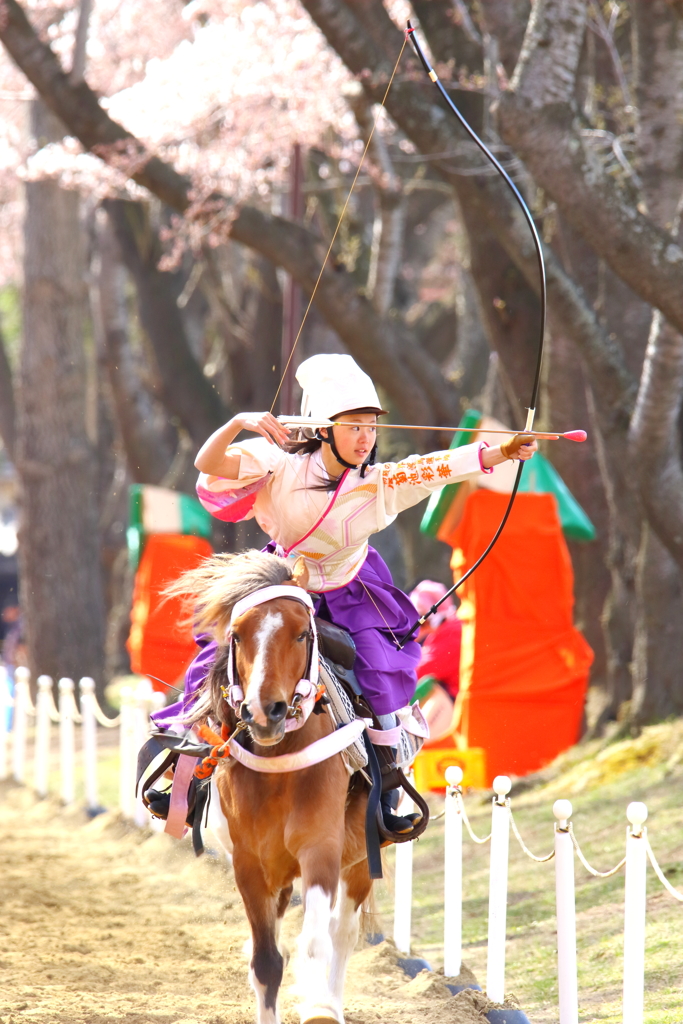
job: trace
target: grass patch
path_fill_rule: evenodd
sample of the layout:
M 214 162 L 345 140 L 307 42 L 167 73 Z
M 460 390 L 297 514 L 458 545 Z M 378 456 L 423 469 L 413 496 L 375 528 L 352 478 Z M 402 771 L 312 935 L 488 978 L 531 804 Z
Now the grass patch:
M 516 823 L 528 847 L 537 855 L 549 854 L 553 846 L 552 802 L 560 796 L 572 799 L 574 831 L 589 863 L 603 871 L 615 866 L 624 855 L 628 803 L 637 799 L 647 803 L 649 836 L 656 856 L 672 884 L 683 890 L 683 722 L 678 721 L 646 728 L 638 739 L 573 748 L 540 776 L 537 784 L 512 798 Z M 507 929 L 507 992 L 517 998 L 533 1024 L 558 1024 L 554 874 L 554 861 L 540 865 L 529 860 L 511 835 Z M 593 878 L 576 861 L 576 895 L 580 1021 L 613 1024 L 622 1023 L 623 871 L 608 879 Z M 683 905 L 672 898 L 649 868 L 646 941 L 645 1024 L 683 1024 Z M 443 961 L 443 820 L 436 820 L 414 849 L 413 930 L 414 951 L 438 969 Z M 475 846 L 465 832 L 463 875 L 463 928 L 464 957 L 484 986 L 486 974 L 489 846 Z M 490 799 L 475 792 L 466 797 L 467 812 L 477 835 L 490 832 Z M 377 889 L 386 934 L 393 934 L 393 893 L 389 879 Z M 443 801 L 435 796 L 431 801 L 434 813 L 442 811 Z M 386 859 L 393 869 L 393 851 Z

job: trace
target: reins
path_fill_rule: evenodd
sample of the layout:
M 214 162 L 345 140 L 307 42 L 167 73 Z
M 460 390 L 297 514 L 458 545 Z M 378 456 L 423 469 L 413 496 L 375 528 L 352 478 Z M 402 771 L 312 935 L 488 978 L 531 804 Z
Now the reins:
M 199 780 L 206 780 L 212 775 L 220 760 L 224 760 L 232 755 L 240 759 L 236 742 L 237 734 L 250 728 L 241 716 L 241 706 L 245 697 L 237 671 L 233 623 L 250 609 L 273 600 L 282 598 L 296 600 L 305 605 L 309 613 L 310 623 L 307 640 L 308 648 L 305 676 L 297 683 L 286 714 L 284 734 L 302 728 L 310 715 L 326 698 L 326 688 L 319 678 L 318 652 L 319 648 L 312 600 L 306 591 L 297 586 L 279 585 L 261 588 L 236 603 L 232 610 L 228 636 L 229 649 L 227 667 L 228 682 L 220 687 L 222 696 L 237 718 L 237 725 L 232 732 L 223 724 L 220 737 L 208 725 L 197 725 L 196 730 L 201 739 L 213 744 L 210 754 L 204 757 L 194 770 L 194 776 Z M 251 758 L 262 760 L 275 760 L 251 754 Z
M 297 683 L 287 711 L 284 736 L 288 732 L 300 729 L 314 711 L 329 701 L 324 683 L 319 679 L 319 646 L 312 599 L 306 591 L 296 586 L 279 585 L 261 588 L 235 604 L 232 612 L 228 637 L 231 646 L 227 666 L 228 683 L 221 686 L 222 696 L 237 719 L 237 725 L 231 733 L 227 725 L 223 725 L 220 736 L 207 725 L 196 725 L 195 730 L 199 738 L 212 745 L 210 751 L 194 769 L 195 778 L 202 781 L 210 778 L 220 761 L 232 757 L 250 769 L 266 773 L 279 773 L 299 770 L 321 762 L 341 752 L 357 740 L 366 731 L 372 743 L 391 746 L 398 742 L 401 729 L 426 738 L 428 734 L 427 723 L 410 720 L 415 709 L 405 709 L 405 715 L 399 715 L 399 725 L 391 731 L 375 730 L 371 719 L 357 718 L 295 752 L 281 755 L 260 756 L 253 753 L 237 742 L 237 735 L 250 727 L 241 717 L 241 705 L 245 696 L 237 674 L 234 638 L 232 628 L 234 622 L 247 611 L 264 603 L 281 598 L 295 599 L 307 606 L 310 618 L 309 643 L 306 676 Z

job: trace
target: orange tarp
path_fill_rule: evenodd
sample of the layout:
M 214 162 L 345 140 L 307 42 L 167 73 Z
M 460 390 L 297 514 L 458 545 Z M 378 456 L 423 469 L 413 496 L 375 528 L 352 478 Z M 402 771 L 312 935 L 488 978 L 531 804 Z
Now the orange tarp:
M 463 622 L 459 693 L 454 714 L 461 744 L 486 749 L 488 782 L 500 773 L 522 775 L 541 768 L 578 739 L 593 652 L 573 624 L 573 573 L 553 494 L 518 494 L 504 531 L 491 553 L 460 590 L 462 601 L 458 614 Z M 501 520 L 510 495 L 479 489 L 468 496 L 461 521 L 448 539 L 454 549 L 452 566 L 459 577 L 485 549 Z
M 131 616 L 131 630 L 127 644 L 133 672 L 157 677 L 166 683 L 175 685 L 198 650 L 188 626 L 183 623 L 185 612 L 177 598 L 163 600 L 161 595 L 165 587 L 187 570 L 194 568 L 206 557 L 213 553 L 208 541 L 199 537 L 168 534 L 148 535 L 136 575 Z M 167 693 L 168 688 L 152 678 L 154 688 Z

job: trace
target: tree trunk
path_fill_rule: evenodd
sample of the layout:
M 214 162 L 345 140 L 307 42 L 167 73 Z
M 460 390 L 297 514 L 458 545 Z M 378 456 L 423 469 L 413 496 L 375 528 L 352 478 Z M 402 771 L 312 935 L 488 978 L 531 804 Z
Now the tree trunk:
M 632 671 L 634 692 L 629 716 L 635 727 L 682 712 L 683 692 L 680 685 L 680 668 L 683 652 L 683 635 L 680 625 L 683 615 L 683 479 L 680 436 L 681 389 L 683 382 L 683 336 L 654 311 L 630 433 L 631 456 L 641 501 L 649 519 L 642 532 L 636 572 L 635 633 Z M 683 20 L 664 0 L 633 3 L 636 85 L 639 113 L 637 136 L 639 166 L 649 214 L 676 238 L 679 230 L 681 150 L 683 135 L 681 89 L 683 82 L 681 51 Z M 659 538 L 669 537 L 666 548 Z
M 19 557 L 22 601 L 26 619 L 31 670 L 58 678 L 92 675 L 100 686 L 103 680 L 104 610 L 100 564 L 96 459 L 86 431 L 86 376 L 84 331 L 87 314 L 86 272 L 77 192 L 65 191 L 52 181 L 30 182 L 26 187 L 24 278 L 24 337 L 21 360 L 18 412 L 17 466 L 21 484 L 21 519 Z M 63 137 L 63 127 L 41 102 L 32 105 L 32 132 L 41 145 Z
M 123 259 L 136 285 L 140 318 L 155 354 L 160 379 L 162 383 L 162 399 L 169 413 L 175 416 L 190 435 L 197 450 L 227 418 L 227 413 L 216 390 L 206 377 L 193 353 L 178 302 L 186 281 L 180 273 L 160 271 L 157 266 L 163 251 L 146 205 L 118 200 L 106 200 L 105 206 L 114 226 Z
M 633 693 L 629 717 L 636 727 L 683 713 L 683 688 L 681 684 L 681 666 L 683 662 L 683 632 L 681 625 L 683 602 L 683 583 L 679 569 L 650 526 L 645 522 L 638 556 L 636 582 L 637 612 L 632 663 Z
M 96 278 L 95 314 L 99 322 L 99 330 L 112 404 L 126 459 L 127 469 L 133 482 L 160 484 L 172 464 L 174 452 L 168 432 L 152 397 L 141 381 L 139 361 L 130 344 L 126 295 L 126 270 L 123 264 L 113 228 L 104 213 L 98 225 L 97 237 L 99 262 Z

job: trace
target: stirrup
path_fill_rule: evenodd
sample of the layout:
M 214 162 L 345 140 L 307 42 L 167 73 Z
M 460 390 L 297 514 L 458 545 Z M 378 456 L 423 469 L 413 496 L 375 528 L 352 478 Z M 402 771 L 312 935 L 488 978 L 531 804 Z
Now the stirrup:
M 153 817 L 163 820 L 167 820 L 168 815 L 170 808 L 170 791 L 160 791 L 150 788 L 143 793 L 143 802 Z
M 162 820 L 167 820 L 170 808 L 171 791 L 160 791 L 153 789 L 149 789 L 144 792 L 143 801 L 152 816 Z M 186 819 L 186 824 L 190 829 L 193 826 L 195 814 L 194 804 L 188 811 Z

